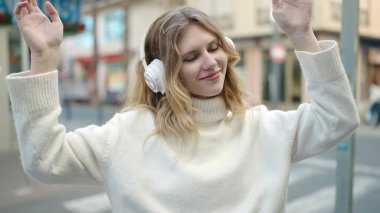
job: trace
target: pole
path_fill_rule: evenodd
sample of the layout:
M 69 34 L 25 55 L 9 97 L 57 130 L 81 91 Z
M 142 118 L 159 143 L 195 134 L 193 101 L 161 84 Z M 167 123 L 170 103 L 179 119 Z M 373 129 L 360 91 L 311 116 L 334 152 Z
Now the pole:
M 271 60 L 270 68 L 268 78 L 269 76 L 269 91 L 272 109 L 277 109 L 279 104 L 279 80 L 280 64 L 275 62 L 274 60 Z M 272 44 L 277 44 L 280 40 L 280 34 L 276 22 L 273 21 L 272 24 L 273 29 L 272 40 Z
M 354 134 L 344 139 L 337 147 L 337 159 L 336 182 L 336 194 L 335 213 L 352 213 L 353 195 L 353 177 L 354 157 L 355 145 Z M 343 0 L 342 9 L 342 28 L 340 36 L 341 42 L 341 53 L 342 61 L 349 79 L 351 88 L 354 95 L 355 95 L 355 80 L 358 40 L 358 28 L 359 6 L 359 0 Z
M 95 103 L 97 111 L 97 121 L 100 125 L 103 121 L 103 109 L 101 101 L 99 95 L 100 94 L 99 87 L 100 82 L 101 78 L 99 78 L 99 74 L 98 65 L 99 55 L 97 37 L 97 27 L 98 29 L 97 22 L 98 11 L 97 4 L 97 0 L 92 0 L 92 14 L 94 22 L 93 31 L 94 42 L 93 45 L 93 53 L 92 68 L 95 74 L 95 80 L 94 85 L 95 93 L 94 95 Z
M 6 85 L 5 81 L 5 77 L 9 72 L 9 66 L 10 68 L 8 51 L 9 47 L 9 27 L 0 27 L 0 44 L 2 48 L 0 48 L 0 106 L 0 153 L 2 152 L 9 151 L 13 143 L 11 133 L 11 122 L 10 108 L 8 94 Z
M 124 95 L 124 101 L 125 103 L 129 101 L 129 93 L 128 89 L 130 89 L 131 88 L 129 84 L 130 82 L 130 78 L 129 80 L 130 74 L 129 66 L 130 60 L 130 55 L 131 57 L 130 51 L 129 40 L 129 36 L 130 30 L 129 32 L 130 23 L 129 25 L 130 19 L 130 14 L 129 9 L 132 2 L 131 1 L 133 0 L 125 0 L 124 3 L 124 7 L 125 15 L 124 22 L 125 26 L 124 33 L 125 36 L 124 41 L 124 50 L 123 59 L 125 74 L 125 85 L 126 91 Z

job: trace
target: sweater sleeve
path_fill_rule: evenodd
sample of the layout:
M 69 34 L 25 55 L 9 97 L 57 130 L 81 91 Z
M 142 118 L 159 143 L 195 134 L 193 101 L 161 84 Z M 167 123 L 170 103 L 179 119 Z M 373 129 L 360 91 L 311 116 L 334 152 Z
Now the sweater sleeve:
M 292 154 L 292 161 L 295 162 L 320 153 L 332 147 L 345 137 L 352 133 L 359 126 L 359 117 L 351 89 L 341 61 L 337 43 L 334 41 L 321 41 L 320 46 L 325 50 L 318 53 L 312 53 L 296 51 L 296 55 L 300 62 L 301 68 L 306 80 L 308 95 L 312 98 L 311 103 L 307 103 L 301 104 L 297 110 L 288 112 L 280 112 L 274 113 L 279 124 L 282 124 L 280 128 L 284 130 L 283 135 L 287 135 L 290 142 L 293 143 Z
M 67 133 L 65 127 L 58 123 L 58 118 L 61 112 L 61 108 L 59 104 L 58 85 L 58 71 L 54 71 L 36 75 L 29 75 L 25 72 L 9 75 L 6 79 L 9 90 L 12 107 L 20 150 L 22 164 L 25 172 L 40 181 L 48 183 L 79 183 L 83 184 L 102 183 L 103 179 L 104 167 L 107 160 L 107 154 L 110 145 L 117 130 L 117 116 L 101 127 L 93 125 Z

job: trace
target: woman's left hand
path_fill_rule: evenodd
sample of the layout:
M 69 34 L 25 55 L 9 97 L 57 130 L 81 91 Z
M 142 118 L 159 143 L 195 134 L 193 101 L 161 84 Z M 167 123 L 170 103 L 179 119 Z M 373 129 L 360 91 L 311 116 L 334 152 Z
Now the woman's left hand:
M 280 29 L 286 33 L 293 44 L 297 50 L 301 50 L 313 52 L 321 51 L 316 38 L 310 24 L 313 4 L 313 0 L 272 0 L 272 4 L 273 8 L 272 14 L 276 22 Z
M 272 0 L 273 10 L 272 14 L 277 24 L 281 30 L 288 34 L 295 33 L 300 33 L 309 31 L 311 29 L 310 24 L 312 8 L 312 0 Z

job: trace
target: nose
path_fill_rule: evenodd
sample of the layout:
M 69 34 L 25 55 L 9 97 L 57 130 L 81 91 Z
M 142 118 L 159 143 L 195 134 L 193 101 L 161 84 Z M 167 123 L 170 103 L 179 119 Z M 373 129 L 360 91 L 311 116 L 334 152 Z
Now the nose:
M 215 67 L 217 64 L 216 58 L 211 54 L 207 52 L 206 52 L 203 57 L 203 61 L 202 68 L 204 70 L 209 70 Z

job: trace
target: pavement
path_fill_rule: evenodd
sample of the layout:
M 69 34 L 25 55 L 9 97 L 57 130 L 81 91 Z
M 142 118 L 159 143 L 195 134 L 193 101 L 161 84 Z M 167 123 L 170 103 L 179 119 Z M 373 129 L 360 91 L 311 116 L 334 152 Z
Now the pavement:
M 11 150 L 0 152 L 0 213 L 43 213 L 47 212 L 62 213 L 68 213 L 72 212 L 81 213 L 106 213 L 111 212 L 108 199 L 104 193 L 104 189 L 100 186 L 68 185 L 61 185 L 55 184 L 49 185 L 43 184 L 29 177 L 23 172 L 20 159 L 17 142 L 13 142 Z M 69 112 L 65 108 L 60 117 L 60 123 L 64 124 L 67 130 L 71 131 L 77 128 L 92 124 L 96 124 L 101 125 L 111 118 L 118 111 L 120 107 L 114 106 L 103 106 L 99 107 L 80 104 L 72 104 Z

